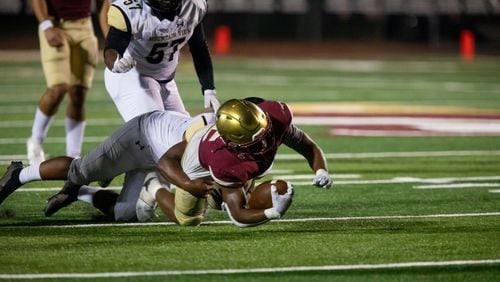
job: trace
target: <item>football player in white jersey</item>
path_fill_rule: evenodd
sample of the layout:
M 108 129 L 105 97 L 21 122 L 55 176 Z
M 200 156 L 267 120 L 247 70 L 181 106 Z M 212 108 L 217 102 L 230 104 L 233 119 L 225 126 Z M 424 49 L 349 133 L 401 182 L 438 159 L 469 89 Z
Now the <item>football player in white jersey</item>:
M 112 135 L 87 154 L 80 159 L 75 159 L 65 156 L 56 157 L 30 166 L 24 167 L 22 163 L 13 161 L 0 181 L 0 204 L 12 193 L 18 188 L 29 182 L 43 180 L 66 180 L 64 187 L 61 191 L 49 199 L 45 211 L 45 216 L 50 216 L 60 209 L 78 200 L 89 202 L 104 213 L 120 221 L 136 221 L 136 205 L 147 172 L 155 169 L 156 164 L 161 156 L 172 146 L 193 134 L 195 130 L 215 121 L 214 113 L 205 113 L 194 117 L 190 117 L 174 111 L 154 111 L 134 118 L 115 131 Z M 112 178 L 122 173 L 132 171 L 137 172 L 133 174 L 127 174 L 123 187 L 119 194 L 110 190 L 87 186 L 90 182 Z M 190 191 L 199 197 L 206 197 L 210 187 L 205 186 L 201 189 Z
M 212 108 L 215 112 L 220 104 L 217 99 L 214 82 L 213 66 L 203 30 L 202 22 L 207 10 L 207 0 L 117 0 L 112 3 L 108 13 L 108 22 L 110 29 L 106 39 L 104 55 L 104 60 L 107 67 L 105 71 L 105 85 L 118 110 L 125 121 L 141 114 L 155 110 L 171 110 L 189 115 L 182 101 L 174 78 L 180 55 L 179 50 L 188 43 L 192 55 L 195 68 L 201 86 L 205 108 Z

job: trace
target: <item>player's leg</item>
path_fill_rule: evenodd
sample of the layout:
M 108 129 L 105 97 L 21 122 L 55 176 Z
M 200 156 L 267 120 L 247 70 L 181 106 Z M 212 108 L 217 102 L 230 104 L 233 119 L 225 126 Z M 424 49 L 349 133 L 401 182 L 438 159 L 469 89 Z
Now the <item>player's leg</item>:
M 94 187 L 90 186 L 84 185 L 79 188 L 77 199 L 80 201 L 84 201 L 92 205 L 99 210 L 104 214 L 109 217 L 114 219 L 114 207 L 117 201 L 119 195 L 116 191 Z
M 158 204 L 158 205 L 162 211 L 167 217 L 168 218 L 178 224 L 180 224 L 175 214 L 175 194 L 170 192 L 166 189 L 159 189 L 156 193 L 155 192 L 156 196 L 155 198 Z
M 108 93 L 112 99 L 118 111 L 124 120 L 127 121 L 139 115 L 156 110 L 163 110 L 163 102 L 160 93 L 160 88 L 157 81 L 151 78 L 140 76 L 135 67 L 126 73 L 114 73 L 107 69 L 105 71 L 105 85 Z
M 143 168 L 150 169 L 154 166 L 154 161 L 149 151 L 141 149 L 148 146 L 147 141 L 142 139 L 139 122 L 140 118 L 138 117 L 126 123 L 116 131 L 108 138 L 85 156 L 80 159 L 76 159 L 72 162 L 68 172 L 67 182 L 78 188 L 67 189 L 67 185 L 60 191 L 49 199 L 46 206 L 46 214 L 48 217 L 62 208 L 77 200 L 79 187 L 94 181 L 105 179 L 111 179 L 122 173 Z M 141 146 L 136 145 L 138 140 Z
M 144 181 L 148 171 L 144 170 L 135 170 L 126 173 L 124 182 L 123 187 L 118 198 L 114 207 L 114 216 L 116 221 L 137 221 L 136 206 Z
M 81 154 L 85 128 L 86 124 L 85 119 L 85 99 L 89 88 L 74 85 L 69 88 L 68 95 L 68 103 L 65 121 L 66 141 L 66 153 L 68 156 L 78 158 Z
M 85 102 L 87 94 L 92 85 L 92 81 L 97 62 L 98 52 L 97 38 L 95 36 L 90 18 L 76 21 L 69 21 L 65 23 L 68 35 L 72 38 L 71 42 L 76 42 L 70 46 L 71 81 L 68 93 L 68 102 L 65 121 L 66 137 L 66 155 L 73 157 L 80 157 L 85 127 Z
M 65 41 L 63 46 L 58 48 L 50 46 L 47 41 L 44 32 L 39 29 L 39 36 L 41 57 L 42 65 L 46 80 L 47 88 L 40 100 L 35 115 L 32 128 L 32 133 L 27 142 L 27 152 L 28 158 L 31 164 L 38 163 L 45 160 L 45 156 L 42 145 L 50 126 L 52 120 L 57 111 L 60 104 L 68 88 L 69 76 L 70 71 L 69 66 L 69 50 L 68 43 Z
M 174 214 L 177 221 L 180 225 L 185 226 L 196 226 L 200 224 L 204 217 L 205 212 L 207 207 L 207 202 L 206 198 L 198 198 L 194 196 L 190 193 L 180 188 L 176 188 L 175 195 L 175 201 Z M 156 195 L 156 198 L 160 207 L 164 210 L 162 206 L 163 201 L 159 200 L 159 197 L 166 196 L 164 193 L 160 193 L 161 189 Z
M 174 111 L 185 114 L 185 115 L 190 116 L 185 107 L 178 90 L 175 80 L 171 80 L 171 81 L 165 84 L 161 84 L 161 89 L 162 89 L 161 93 L 163 102 L 163 106 L 165 110 L 169 110 Z
M 25 184 L 30 182 L 42 180 L 66 180 L 68 170 L 73 159 L 65 156 L 64 156 L 51 159 L 25 167 L 24 168 L 22 162 L 12 162 L 10 166 L 7 169 L 6 173 L 0 179 L 0 204 L 11 194 L 20 187 Z

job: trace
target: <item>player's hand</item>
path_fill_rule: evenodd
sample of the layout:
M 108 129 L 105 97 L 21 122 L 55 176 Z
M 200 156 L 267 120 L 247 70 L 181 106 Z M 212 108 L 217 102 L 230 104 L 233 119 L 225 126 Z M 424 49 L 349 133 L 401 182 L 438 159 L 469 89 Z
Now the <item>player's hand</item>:
M 213 109 L 214 113 L 218 110 L 220 106 L 220 102 L 218 100 L 216 95 L 216 91 L 214 90 L 206 89 L 208 90 L 204 90 L 204 106 L 206 109 L 211 108 Z
M 117 57 L 113 65 L 113 69 L 111 71 L 115 73 L 125 73 L 127 72 L 135 66 L 135 61 L 130 54 L 126 53 L 125 53 L 123 57 Z
M 328 189 L 332 186 L 333 180 L 329 175 L 327 171 L 323 169 L 318 169 L 314 178 L 312 185 L 319 187 Z
M 54 27 L 50 27 L 52 28 L 48 28 L 43 32 L 45 32 L 45 36 L 47 41 L 50 46 L 59 48 L 63 46 L 64 44 L 64 34 L 61 29 Z
M 271 186 L 271 195 L 273 207 L 270 209 L 265 210 L 266 217 L 271 218 L 269 219 L 275 218 L 279 218 L 283 216 L 290 206 L 292 202 L 293 198 L 293 186 L 289 185 L 285 194 L 281 195 L 279 194 L 275 185 Z
M 187 184 L 182 187 L 184 189 L 190 193 L 194 196 L 198 198 L 205 198 L 213 191 L 214 187 L 214 182 L 210 180 L 200 179 L 196 179 L 194 180 L 190 180 Z

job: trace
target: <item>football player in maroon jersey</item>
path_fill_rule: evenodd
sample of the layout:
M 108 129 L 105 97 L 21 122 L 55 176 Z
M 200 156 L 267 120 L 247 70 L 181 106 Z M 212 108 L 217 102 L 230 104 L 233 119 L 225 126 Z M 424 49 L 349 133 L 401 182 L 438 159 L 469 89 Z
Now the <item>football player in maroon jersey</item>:
M 254 226 L 282 216 L 292 202 L 293 192 L 291 188 L 283 195 L 278 195 L 276 190 L 272 192 L 273 208 L 259 210 L 246 208 L 245 196 L 249 185 L 253 185 L 253 180 L 260 178 L 270 171 L 279 146 L 284 144 L 304 156 L 315 175 L 312 185 L 327 188 L 331 188 L 332 180 L 327 171 L 327 163 L 321 148 L 304 132 L 292 124 L 292 112 L 285 103 L 255 98 L 249 98 L 244 100 L 232 99 L 223 104 L 216 113 L 216 125 L 209 125 L 197 131 L 191 138 L 173 146 L 163 155 L 158 164 L 159 173 L 170 183 L 177 186 L 175 194 L 169 193 L 159 181 L 144 186 L 142 195 L 149 195 L 150 203 L 155 199 L 162 210 L 170 219 L 181 225 L 197 225 L 202 221 L 207 204 L 207 199 L 194 192 L 207 189 L 208 205 L 214 208 L 221 207 L 226 209 L 232 221 L 240 227 Z
M 67 93 L 68 101 L 65 120 L 66 136 L 66 155 L 72 157 L 80 157 L 85 125 L 85 98 L 91 86 L 98 55 L 98 43 L 91 19 L 92 0 L 32 0 L 33 10 L 40 24 L 38 29 L 41 59 L 47 87 L 38 104 L 33 123 L 31 136 L 27 141 L 27 153 L 30 164 L 34 165 L 45 160 L 45 155 L 43 149 L 43 143 L 53 119 L 63 98 Z M 98 9 L 101 31 L 105 35 L 108 30 L 106 15 L 110 5 L 108 0 L 95 0 Z

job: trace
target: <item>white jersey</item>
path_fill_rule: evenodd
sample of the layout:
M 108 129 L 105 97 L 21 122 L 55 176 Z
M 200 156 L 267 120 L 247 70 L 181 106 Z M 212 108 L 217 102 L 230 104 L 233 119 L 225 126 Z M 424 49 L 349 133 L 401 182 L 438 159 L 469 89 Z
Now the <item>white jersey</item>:
M 179 59 L 179 51 L 188 41 L 192 35 L 195 28 L 203 19 L 207 10 L 207 5 L 206 0 L 183 0 L 182 6 L 179 15 L 175 17 L 172 21 L 166 19 L 162 20 L 153 15 L 150 7 L 142 0 L 118 0 L 113 2 L 113 6 L 118 7 L 128 22 L 127 29 L 131 30 L 132 38 L 127 50 L 136 62 L 137 71 L 142 75 L 150 76 L 159 81 L 168 81 L 173 79 Z M 109 25 L 114 26 L 113 21 Z
M 215 113 L 206 113 L 191 117 L 172 111 L 156 111 L 146 115 L 141 122 L 142 127 L 141 132 L 148 141 L 154 162 L 157 163 L 161 157 L 169 148 L 183 140 L 185 132 L 193 125 L 199 126 L 200 125 L 213 124 L 215 121 Z
M 199 160 L 199 146 L 202 139 L 206 132 L 211 129 L 213 125 L 209 125 L 197 131 L 193 136 L 193 137 L 187 140 L 188 142 L 181 160 L 181 165 L 183 170 L 190 179 L 197 179 L 206 177 L 211 176 L 210 172 L 202 167 Z

